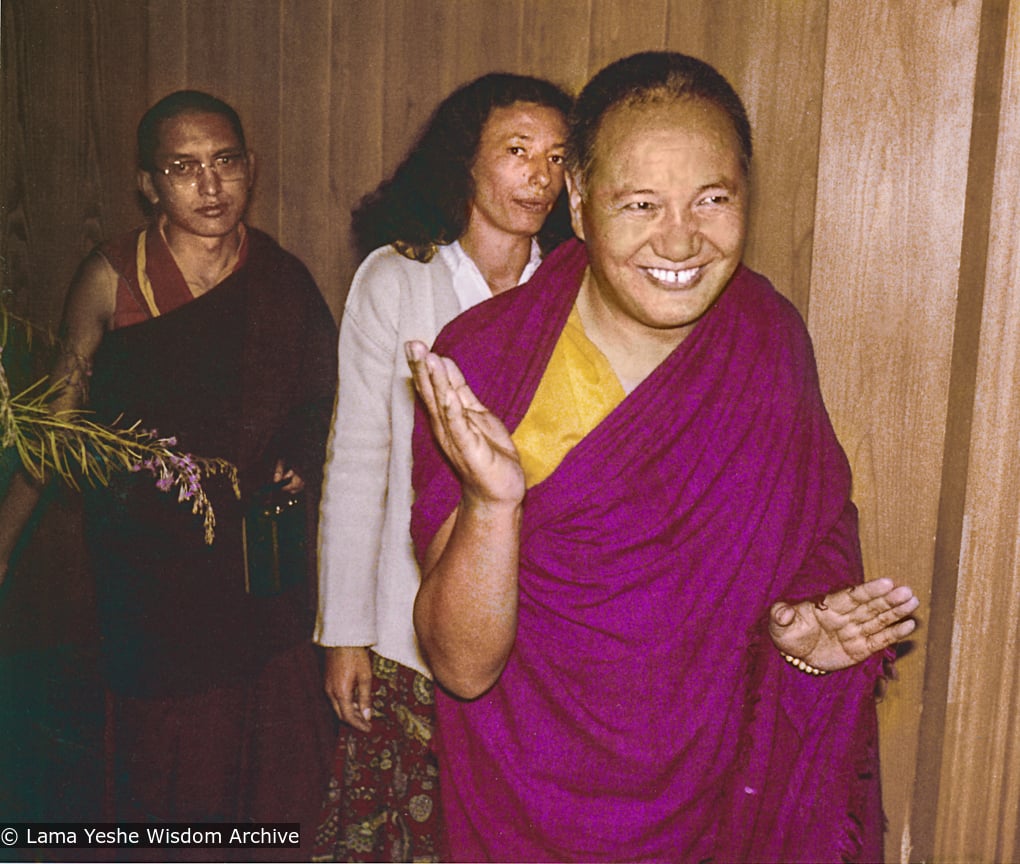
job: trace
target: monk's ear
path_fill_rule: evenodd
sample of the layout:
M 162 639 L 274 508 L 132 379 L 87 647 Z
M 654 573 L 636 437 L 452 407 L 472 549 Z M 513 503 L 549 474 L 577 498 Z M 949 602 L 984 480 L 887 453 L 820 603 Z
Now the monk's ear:
M 247 173 L 248 177 L 247 182 L 248 191 L 253 187 L 255 179 L 256 160 L 255 153 L 249 149 L 245 154 L 247 166 Z
M 139 169 L 137 173 L 137 180 L 139 191 L 154 207 L 158 205 L 159 201 L 159 195 L 150 172 Z
M 566 181 L 572 228 L 576 236 L 583 241 L 585 239 L 584 232 L 582 214 L 583 188 L 580 173 L 571 171 L 566 174 Z

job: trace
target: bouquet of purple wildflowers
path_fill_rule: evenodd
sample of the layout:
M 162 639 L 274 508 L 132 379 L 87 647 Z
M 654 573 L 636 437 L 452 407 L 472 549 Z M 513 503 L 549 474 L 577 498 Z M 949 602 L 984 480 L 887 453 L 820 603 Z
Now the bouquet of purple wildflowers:
M 7 339 L 9 313 L 0 304 L 0 450 L 15 449 L 26 472 L 41 483 L 54 475 L 75 489 L 80 489 L 82 480 L 92 486 L 108 484 L 111 474 L 117 471 L 148 471 L 156 477 L 156 487 L 165 492 L 178 488 L 178 501 L 192 501 L 192 513 L 203 516 L 206 543 L 211 544 L 214 538 L 215 514 L 201 483 L 203 476 L 222 474 L 229 478 L 235 495 L 240 498 L 236 467 L 227 460 L 179 452 L 176 437 L 159 437 L 157 431 L 142 429 L 138 423 L 125 427 L 103 425 L 89 419 L 87 411 L 76 409 L 53 410 L 51 402 L 67 382 L 43 378 L 13 396 L 2 358 Z M 18 318 L 28 329 L 34 326 Z

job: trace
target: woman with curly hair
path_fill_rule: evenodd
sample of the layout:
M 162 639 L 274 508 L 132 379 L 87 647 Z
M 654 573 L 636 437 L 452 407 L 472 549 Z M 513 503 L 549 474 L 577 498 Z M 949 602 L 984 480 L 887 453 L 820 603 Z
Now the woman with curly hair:
M 319 613 L 315 640 L 326 649 L 325 689 L 343 725 L 316 849 L 318 860 L 438 861 L 442 854 L 437 769 L 429 746 L 433 728 L 433 684 L 413 634 L 412 609 L 420 578 L 409 534 L 414 395 L 403 347 L 409 339 L 431 343 L 442 327 L 467 308 L 528 280 L 547 251 L 571 234 L 563 186 L 563 162 L 571 97 L 547 80 L 494 72 L 462 86 L 440 104 L 415 146 L 395 172 L 353 210 L 353 231 L 361 254 L 368 256 L 356 272 L 347 301 L 339 337 L 340 378 L 321 509 Z

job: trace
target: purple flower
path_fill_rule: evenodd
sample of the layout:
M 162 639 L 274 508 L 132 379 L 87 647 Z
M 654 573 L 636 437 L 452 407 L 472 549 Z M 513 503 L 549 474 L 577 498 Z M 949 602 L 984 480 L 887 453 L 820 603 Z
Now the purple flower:
M 178 502 L 192 501 L 192 513 L 203 514 L 206 544 L 211 544 L 213 540 L 213 528 L 215 521 L 212 505 L 201 487 L 202 471 L 210 473 L 225 473 L 230 479 L 236 495 L 241 497 L 237 487 L 236 469 L 223 459 L 206 460 L 187 453 L 178 453 L 173 449 L 177 444 L 177 437 L 158 438 L 156 430 L 133 429 L 138 443 L 148 457 L 131 466 L 130 470 L 136 472 L 143 470 L 150 472 L 156 478 L 155 485 L 161 492 L 167 492 L 176 486 L 178 490 Z

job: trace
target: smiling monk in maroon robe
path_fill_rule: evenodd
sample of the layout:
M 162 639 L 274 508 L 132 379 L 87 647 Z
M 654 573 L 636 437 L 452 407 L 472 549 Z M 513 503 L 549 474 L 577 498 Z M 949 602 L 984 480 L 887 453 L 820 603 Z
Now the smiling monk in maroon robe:
M 437 679 L 437 744 L 452 861 L 876 861 L 883 855 L 874 689 L 890 644 L 912 632 L 916 597 L 885 579 L 864 583 L 849 468 L 822 403 L 810 340 L 797 311 L 762 277 L 743 266 L 751 132 L 740 99 L 714 69 L 682 54 L 652 53 L 623 59 L 599 73 L 581 94 L 571 122 L 568 183 L 575 231 L 582 241 L 562 245 L 527 284 L 468 311 L 444 329 L 431 353 L 419 342 L 406 349 L 423 403 L 415 433 L 413 535 L 424 573 L 415 609 L 416 632 Z

